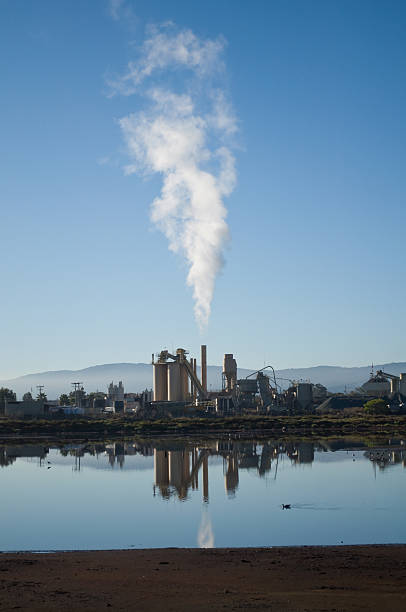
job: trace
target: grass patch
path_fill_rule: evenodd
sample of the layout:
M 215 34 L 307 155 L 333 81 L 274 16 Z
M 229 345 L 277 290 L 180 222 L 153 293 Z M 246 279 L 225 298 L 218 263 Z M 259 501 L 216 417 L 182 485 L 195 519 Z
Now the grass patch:
M 0 437 L 39 436 L 48 435 L 61 436 L 82 434 L 91 436 L 110 435 L 135 435 L 140 434 L 149 436 L 164 435 L 212 434 L 245 434 L 252 433 L 278 437 L 285 435 L 304 435 L 312 437 L 359 434 L 364 435 L 380 435 L 384 434 L 402 436 L 406 436 L 406 416 L 380 415 L 370 415 L 362 414 L 347 416 L 339 414 L 329 415 L 273 416 L 236 416 L 223 418 L 211 417 L 185 417 L 151 420 L 141 420 L 123 416 L 100 418 L 71 417 L 67 419 L 22 419 L 0 418 Z

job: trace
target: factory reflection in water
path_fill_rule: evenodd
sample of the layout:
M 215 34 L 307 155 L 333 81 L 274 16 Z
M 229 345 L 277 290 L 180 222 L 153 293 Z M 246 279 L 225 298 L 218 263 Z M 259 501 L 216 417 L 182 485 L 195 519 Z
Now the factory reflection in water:
M 18 460 L 37 461 L 38 466 L 47 469 L 56 468 L 63 462 L 66 466 L 66 458 L 70 459 L 73 471 L 79 471 L 84 468 L 118 469 L 152 469 L 152 460 L 154 472 L 153 495 L 166 499 L 173 497 L 183 500 L 187 499 L 191 491 L 201 490 L 204 503 L 209 501 L 209 463 L 222 461 L 225 491 L 230 496 L 235 495 L 239 485 L 241 470 L 249 470 L 261 478 L 266 477 L 277 480 L 279 463 L 287 460 L 291 464 L 311 465 L 315 459 L 315 453 L 323 453 L 329 451 L 346 451 L 352 457 L 363 457 L 372 462 L 374 470 L 378 469 L 383 470 L 398 463 L 406 467 L 406 446 L 404 441 L 399 439 L 389 439 L 372 449 L 360 442 L 340 440 L 326 442 L 284 441 L 252 441 L 228 439 L 230 440 L 212 440 L 198 443 L 159 441 L 148 443 L 135 441 L 70 443 L 56 446 L 28 445 L 0 445 L 0 467 L 6 467 L 14 464 Z M 151 461 L 142 468 L 134 462 L 137 458 Z
M 392 465 L 401 464 L 406 468 L 406 449 L 403 445 L 403 440 L 391 440 L 391 448 L 383 446 L 378 448 L 365 450 L 362 444 L 345 445 L 343 441 L 335 443 L 288 442 L 280 443 L 274 441 L 261 443 L 233 441 L 219 441 L 209 445 L 170 450 L 154 448 L 154 495 L 158 494 L 166 500 L 175 495 L 181 500 L 185 500 L 190 490 L 198 490 L 200 474 L 203 497 L 203 501 L 209 502 L 209 458 L 214 457 L 222 457 L 225 490 L 229 496 L 235 495 L 239 485 L 239 475 L 241 470 L 254 471 L 259 478 L 267 476 L 277 480 L 279 462 L 288 459 L 291 464 L 311 465 L 315 458 L 315 452 L 322 452 L 338 450 L 345 450 L 353 456 L 357 450 L 373 463 L 374 469 L 378 468 L 382 470 Z
M 276 477 L 279 458 L 281 454 L 287 455 L 296 461 L 310 463 L 314 460 L 314 444 L 306 443 L 306 450 L 298 449 L 293 444 L 291 450 L 280 445 L 267 443 L 259 444 L 252 442 L 219 441 L 203 447 L 198 446 L 176 450 L 154 449 L 154 477 L 155 481 L 154 494 L 158 492 L 162 497 L 167 499 L 172 495 L 177 495 L 179 499 L 186 499 L 190 489 L 199 490 L 199 476 L 201 480 L 203 499 L 206 503 L 209 499 L 209 457 L 222 457 L 225 489 L 229 495 L 234 495 L 239 485 L 239 471 L 245 469 L 255 470 L 260 477 L 273 470 Z

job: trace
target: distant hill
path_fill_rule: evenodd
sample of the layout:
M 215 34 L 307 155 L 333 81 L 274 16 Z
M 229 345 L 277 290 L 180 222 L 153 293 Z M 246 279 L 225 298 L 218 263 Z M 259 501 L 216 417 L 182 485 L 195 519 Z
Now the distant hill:
M 45 372 L 21 376 L 13 379 L 0 381 L 0 385 L 14 390 L 19 398 L 27 391 L 32 390 L 36 393 L 36 385 L 43 384 L 49 399 L 56 399 L 62 393 L 68 393 L 71 389 L 71 382 L 81 381 L 88 392 L 97 390 L 105 392 L 110 382 L 122 380 L 126 392 L 137 392 L 152 387 L 152 364 L 138 363 L 114 363 L 94 366 L 79 370 L 66 370 Z M 346 386 L 348 391 L 358 387 L 368 380 L 370 373 L 370 366 L 351 368 L 332 366 L 318 366 L 309 368 L 299 368 L 279 370 L 275 373 L 284 379 L 296 380 L 309 380 L 314 383 L 321 383 L 333 392 L 345 391 Z M 208 387 L 214 390 L 221 388 L 221 366 L 208 366 Z M 406 372 L 406 362 L 376 365 L 374 369 L 382 369 L 387 372 L 398 375 L 402 372 Z M 253 370 L 239 369 L 237 374 L 241 378 L 246 377 Z M 279 382 L 284 388 L 289 385 L 288 380 L 280 380 Z M 200 371 L 198 367 L 198 376 Z

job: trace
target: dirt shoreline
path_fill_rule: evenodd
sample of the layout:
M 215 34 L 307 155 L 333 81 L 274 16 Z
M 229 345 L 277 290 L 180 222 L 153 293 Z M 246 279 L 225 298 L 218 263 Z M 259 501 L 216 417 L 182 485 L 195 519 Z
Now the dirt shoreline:
M 39 553 L 0 553 L 0 610 L 82 611 L 115 610 L 177 611 L 238 610 L 271 610 L 279 612 L 328 612 L 393 611 L 406 609 L 406 545 L 342 546 L 331 547 L 301 547 L 226 549 L 165 549 Z

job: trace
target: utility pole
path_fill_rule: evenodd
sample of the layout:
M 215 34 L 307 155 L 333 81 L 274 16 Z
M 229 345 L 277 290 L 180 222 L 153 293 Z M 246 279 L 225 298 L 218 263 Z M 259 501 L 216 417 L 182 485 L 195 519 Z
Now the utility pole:
M 75 401 L 75 405 L 78 407 L 80 407 L 80 403 L 79 396 L 80 386 L 84 383 L 80 382 L 72 382 L 71 384 L 74 388 Z
M 36 387 L 38 390 L 38 396 L 40 400 L 43 393 L 44 385 L 37 385 Z

